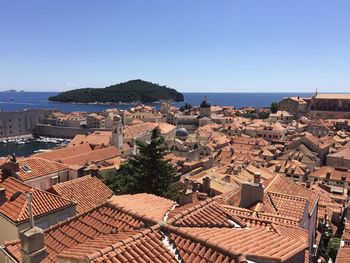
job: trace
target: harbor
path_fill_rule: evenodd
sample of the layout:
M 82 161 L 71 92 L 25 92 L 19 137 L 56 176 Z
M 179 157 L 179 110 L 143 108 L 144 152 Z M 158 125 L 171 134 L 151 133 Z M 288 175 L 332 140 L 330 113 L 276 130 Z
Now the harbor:
M 69 143 L 69 139 L 58 138 L 40 137 L 36 138 L 30 137 L 19 137 L 21 138 L 15 137 L 17 138 L 4 139 L 0 140 L 0 157 L 5 157 L 9 155 L 14 154 L 17 156 L 21 156 L 26 157 L 36 153 L 44 151 L 58 147 L 61 147 Z

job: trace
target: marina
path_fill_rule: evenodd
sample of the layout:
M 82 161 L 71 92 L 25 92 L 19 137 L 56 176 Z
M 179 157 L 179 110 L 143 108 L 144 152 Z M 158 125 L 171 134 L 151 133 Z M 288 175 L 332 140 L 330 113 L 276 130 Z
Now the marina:
M 25 138 L 18 138 L 4 139 L 0 140 L 0 157 L 5 157 L 11 154 L 15 154 L 17 156 L 21 156 L 26 157 L 39 152 L 44 151 L 58 147 L 64 146 L 68 144 L 70 140 L 68 139 L 59 138 L 39 137 L 37 138 L 27 137 Z

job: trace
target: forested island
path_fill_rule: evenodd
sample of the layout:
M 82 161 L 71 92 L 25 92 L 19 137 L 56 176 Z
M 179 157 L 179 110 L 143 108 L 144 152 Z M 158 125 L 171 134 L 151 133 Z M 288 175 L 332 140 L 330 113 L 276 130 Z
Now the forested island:
M 165 100 L 176 101 L 183 101 L 184 97 L 182 93 L 178 92 L 174 89 L 168 88 L 168 87 L 138 79 L 139 80 L 132 80 L 103 88 L 87 88 L 77 89 L 59 93 L 58 95 L 49 97 L 49 101 L 72 103 L 127 103 L 138 102 L 147 103 Z

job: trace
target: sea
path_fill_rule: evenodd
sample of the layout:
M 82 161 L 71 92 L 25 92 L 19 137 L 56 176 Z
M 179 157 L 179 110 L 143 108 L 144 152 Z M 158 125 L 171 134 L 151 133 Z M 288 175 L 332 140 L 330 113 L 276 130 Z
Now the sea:
M 136 105 L 132 104 L 100 105 L 96 104 L 77 104 L 52 102 L 48 101 L 48 97 L 58 94 L 58 92 L 0 92 L 0 111 L 6 112 L 13 111 L 17 111 L 27 109 L 53 109 L 64 112 L 82 111 L 87 112 L 100 112 L 106 109 L 111 108 L 126 109 Z M 173 105 L 179 107 L 183 105 L 187 102 L 194 106 L 198 106 L 203 100 L 206 95 L 210 104 L 212 105 L 225 106 L 234 106 L 238 108 L 249 106 L 258 107 L 269 107 L 273 102 L 277 102 L 288 96 L 295 96 L 308 97 L 312 95 L 311 93 L 184 93 L 184 102 L 174 102 Z M 32 141 L 28 143 L 19 145 L 13 142 L 9 143 L 0 143 L 0 157 L 15 153 L 18 156 L 29 156 L 38 150 L 43 149 L 49 149 L 57 146 L 57 144 Z M 158 109 L 160 108 L 160 103 L 150 104 Z
M 48 101 L 49 96 L 53 96 L 58 94 L 58 92 L 0 92 L 0 111 L 15 111 L 27 109 L 53 109 L 65 112 L 81 111 L 90 112 L 100 112 L 106 109 L 111 108 L 126 109 L 135 105 L 131 104 L 100 105 L 96 104 L 77 104 L 52 102 Z M 198 106 L 206 95 L 210 104 L 212 105 L 225 106 L 234 106 L 238 108 L 249 106 L 258 107 L 269 107 L 271 103 L 281 101 L 284 97 L 293 96 L 310 97 L 313 93 L 190 93 L 184 92 L 184 102 L 174 102 L 173 105 L 179 107 L 183 105 L 187 102 L 194 106 Z M 154 106 L 159 109 L 159 103 L 155 103 Z

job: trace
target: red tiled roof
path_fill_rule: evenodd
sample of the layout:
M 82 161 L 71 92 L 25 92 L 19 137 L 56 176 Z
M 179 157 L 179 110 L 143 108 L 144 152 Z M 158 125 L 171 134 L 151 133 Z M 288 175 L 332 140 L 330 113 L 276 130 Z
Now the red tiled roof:
M 176 204 L 174 201 L 164 198 L 151 194 L 143 193 L 138 194 L 130 195 L 115 195 L 111 197 L 110 202 L 118 206 L 126 209 L 138 214 L 138 215 L 143 216 L 157 220 L 162 220 L 168 211 Z
M 350 248 L 348 248 L 342 247 L 344 248 L 340 248 L 338 251 L 336 262 L 337 263 L 350 263 Z
M 91 240 L 97 240 L 96 242 L 103 240 L 104 235 L 107 241 L 108 238 L 112 239 L 114 233 L 114 238 L 116 238 L 115 234 L 121 232 L 128 232 L 138 230 L 144 227 L 144 223 L 140 220 L 125 213 L 115 206 L 109 203 L 104 203 L 104 204 L 91 210 L 60 223 L 45 230 L 45 244 L 48 255 L 43 262 L 57 262 L 57 256 L 72 248 L 84 243 L 85 244 Z M 7 251 L 16 259 L 21 260 L 21 256 L 19 248 L 20 244 L 18 240 L 17 243 L 9 243 L 6 247 Z M 95 242 L 95 248 L 100 247 Z M 104 243 L 108 245 L 108 242 Z
M 17 175 L 20 180 L 24 181 L 56 173 L 60 171 L 67 170 L 69 170 L 67 166 L 61 163 L 56 162 L 40 158 L 33 157 L 29 157 L 29 158 L 18 159 L 17 161 L 19 164 L 19 171 Z
M 73 156 L 61 159 L 62 162 L 69 165 L 83 165 L 87 164 L 90 165 L 90 164 L 114 158 L 120 155 L 121 155 L 121 151 L 117 148 L 115 146 L 111 146 L 109 147 L 100 149 L 78 155 Z
M 284 261 L 289 259 L 298 253 L 302 253 L 303 258 L 307 245 L 299 240 L 294 239 L 259 228 L 250 229 L 230 228 L 176 228 L 171 231 L 170 238 L 175 244 L 184 262 L 235 262 L 234 259 L 242 253 L 246 255 L 247 259 L 259 262 L 263 259 L 278 260 Z
M 111 197 L 113 193 L 107 186 L 96 177 L 92 177 L 89 175 L 52 186 L 52 192 L 67 199 L 77 202 L 77 213 L 81 213 L 101 204 Z
M 251 210 L 233 206 L 225 205 L 223 207 L 240 218 L 244 221 L 249 225 L 251 221 L 260 220 L 267 221 L 275 224 L 279 224 L 291 226 L 299 226 L 299 220 L 295 218 L 281 215 L 268 213 L 258 212 Z
M 35 154 L 34 157 L 36 157 L 49 160 L 56 161 L 69 157 L 82 154 L 84 153 L 91 152 L 92 150 L 89 144 L 84 144 L 80 145 L 71 147 L 66 147 L 54 150 L 48 151 L 41 153 Z
M 265 191 L 266 192 L 271 192 L 300 197 L 304 198 L 310 202 L 309 211 L 310 213 L 314 208 L 316 203 L 319 195 L 311 190 L 306 188 L 303 186 L 298 184 L 292 180 L 285 177 L 281 175 L 276 175 L 276 177 L 266 186 Z
M 277 214 L 294 218 L 301 220 L 303 217 L 305 209 L 308 206 L 307 199 L 293 195 L 287 195 L 278 193 L 268 192 L 268 196 L 273 206 L 276 210 Z
M 117 243 L 113 243 L 113 248 L 109 247 L 111 251 L 104 254 L 96 258 L 94 257 L 95 255 L 89 257 L 90 260 L 94 260 L 96 262 L 113 262 L 117 263 L 132 262 L 138 262 L 143 263 L 147 262 L 164 263 L 176 263 L 178 262 L 175 257 L 170 251 L 162 242 L 162 236 L 160 232 L 152 229 L 147 229 L 136 235 L 131 236 L 127 239 L 121 240 Z
M 0 207 L 0 213 L 15 222 L 20 222 L 28 220 L 28 207 L 27 200 L 25 194 L 29 192 L 33 193 L 32 194 L 32 198 L 33 212 L 34 217 L 49 213 L 62 208 L 75 205 L 71 201 L 56 195 L 37 189 L 31 187 L 9 176 L 4 182 L 0 183 L 0 188 L 5 188 L 5 194 L 6 200 Z
M 234 223 L 240 226 L 245 226 L 244 222 L 232 213 L 227 210 L 213 199 L 209 199 L 195 204 L 190 204 L 176 208 L 169 213 L 169 218 L 168 222 L 176 226 L 181 227 L 233 227 Z

